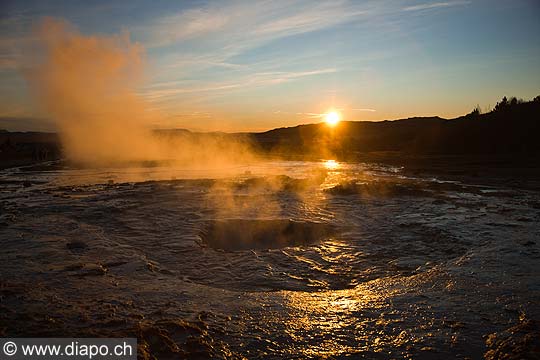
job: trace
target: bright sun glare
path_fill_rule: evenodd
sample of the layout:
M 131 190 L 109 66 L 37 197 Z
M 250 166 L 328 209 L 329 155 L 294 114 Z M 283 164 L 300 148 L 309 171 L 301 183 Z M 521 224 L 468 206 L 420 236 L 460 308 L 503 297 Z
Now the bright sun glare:
M 332 111 L 328 113 L 327 113 L 325 117 L 325 121 L 328 125 L 333 126 L 335 126 L 340 120 L 340 115 L 338 112 Z

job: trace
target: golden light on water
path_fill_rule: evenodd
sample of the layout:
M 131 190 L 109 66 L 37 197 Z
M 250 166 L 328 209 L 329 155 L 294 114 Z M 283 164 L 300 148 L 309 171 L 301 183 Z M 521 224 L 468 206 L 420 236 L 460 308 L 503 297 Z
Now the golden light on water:
M 305 358 L 330 358 L 339 357 L 349 353 L 379 353 L 391 342 L 395 341 L 395 336 L 383 336 L 378 326 L 374 326 L 380 317 L 369 317 L 356 318 L 350 315 L 361 313 L 365 310 L 373 311 L 377 314 L 383 312 L 386 299 L 391 295 L 376 291 L 366 286 L 361 285 L 354 288 L 335 291 L 309 292 L 290 292 L 284 293 L 283 301 L 288 305 L 290 317 L 282 322 L 286 328 L 286 332 L 294 341 L 291 345 L 295 354 L 301 353 Z M 306 344 L 303 340 L 306 332 L 313 334 L 313 342 Z M 350 342 L 344 340 L 346 334 L 354 334 L 355 342 Z M 388 321 L 387 327 L 396 324 L 403 319 Z
M 338 112 L 334 111 L 330 111 L 332 112 L 328 112 L 325 116 L 325 122 L 330 126 L 336 126 L 339 122 L 341 118 L 341 116 Z
M 325 160 L 324 163 L 323 162 L 325 168 L 329 170 L 335 170 L 339 168 L 340 166 L 339 162 L 338 162 L 335 160 Z

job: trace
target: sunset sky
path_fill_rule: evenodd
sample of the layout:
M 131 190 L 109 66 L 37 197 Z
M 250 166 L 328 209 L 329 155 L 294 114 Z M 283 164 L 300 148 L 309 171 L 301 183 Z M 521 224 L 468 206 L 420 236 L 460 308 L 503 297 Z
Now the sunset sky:
M 504 95 L 530 99 L 540 94 L 540 2 L 535 0 L 497 1 L 383 1 L 209 1 L 2 1 L 0 5 L 0 127 L 12 130 L 46 130 L 51 128 L 38 107 L 34 105 L 24 79 L 24 53 L 33 42 L 32 28 L 46 15 L 68 21 L 84 35 L 129 33 L 132 41 L 141 43 L 145 50 L 145 81 L 135 90 L 152 108 L 162 114 L 159 121 L 148 126 L 200 130 L 249 131 L 323 121 L 319 115 L 335 109 L 340 112 L 343 120 L 378 120 L 435 115 L 450 118 L 469 112 L 478 104 L 483 108 L 491 107 Z

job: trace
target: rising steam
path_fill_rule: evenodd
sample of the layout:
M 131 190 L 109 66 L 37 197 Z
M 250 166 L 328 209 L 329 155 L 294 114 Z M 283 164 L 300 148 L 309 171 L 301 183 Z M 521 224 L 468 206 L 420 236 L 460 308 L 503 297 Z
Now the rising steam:
M 150 112 L 144 100 L 136 94 L 137 87 L 141 85 L 144 61 L 144 50 L 141 44 L 131 42 L 127 33 L 109 36 L 87 36 L 81 34 L 64 21 L 46 17 L 35 30 L 38 41 L 37 54 L 32 54 L 33 63 L 25 74 L 30 88 L 36 99 L 39 107 L 57 124 L 66 157 L 75 162 L 92 165 L 165 159 L 199 164 L 203 161 L 213 165 L 242 160 L 251 157 L 247 145 L 242 142 L 218 139 L 211 136 L 185 137 L 158 136 L 146 125 L 159 119 L 158 115 Z

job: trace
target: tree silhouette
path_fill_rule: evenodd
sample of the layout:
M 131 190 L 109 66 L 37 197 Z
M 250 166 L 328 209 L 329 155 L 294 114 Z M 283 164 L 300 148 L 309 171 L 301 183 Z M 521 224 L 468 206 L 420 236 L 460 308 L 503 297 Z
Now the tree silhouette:
M 479 116 L 482 112 L 481 113 L 481 109 L 479 105 L 475 105 L 477 106 L 471 111 L 472 112 L 468 114 L 468 116 L 475 117 Z
M 501 111 L 505 110 L 508 106 L 508 100 L 506 96 L 504 96 L 501 101 L 497 103 L 494 109 L 494 111 Z

